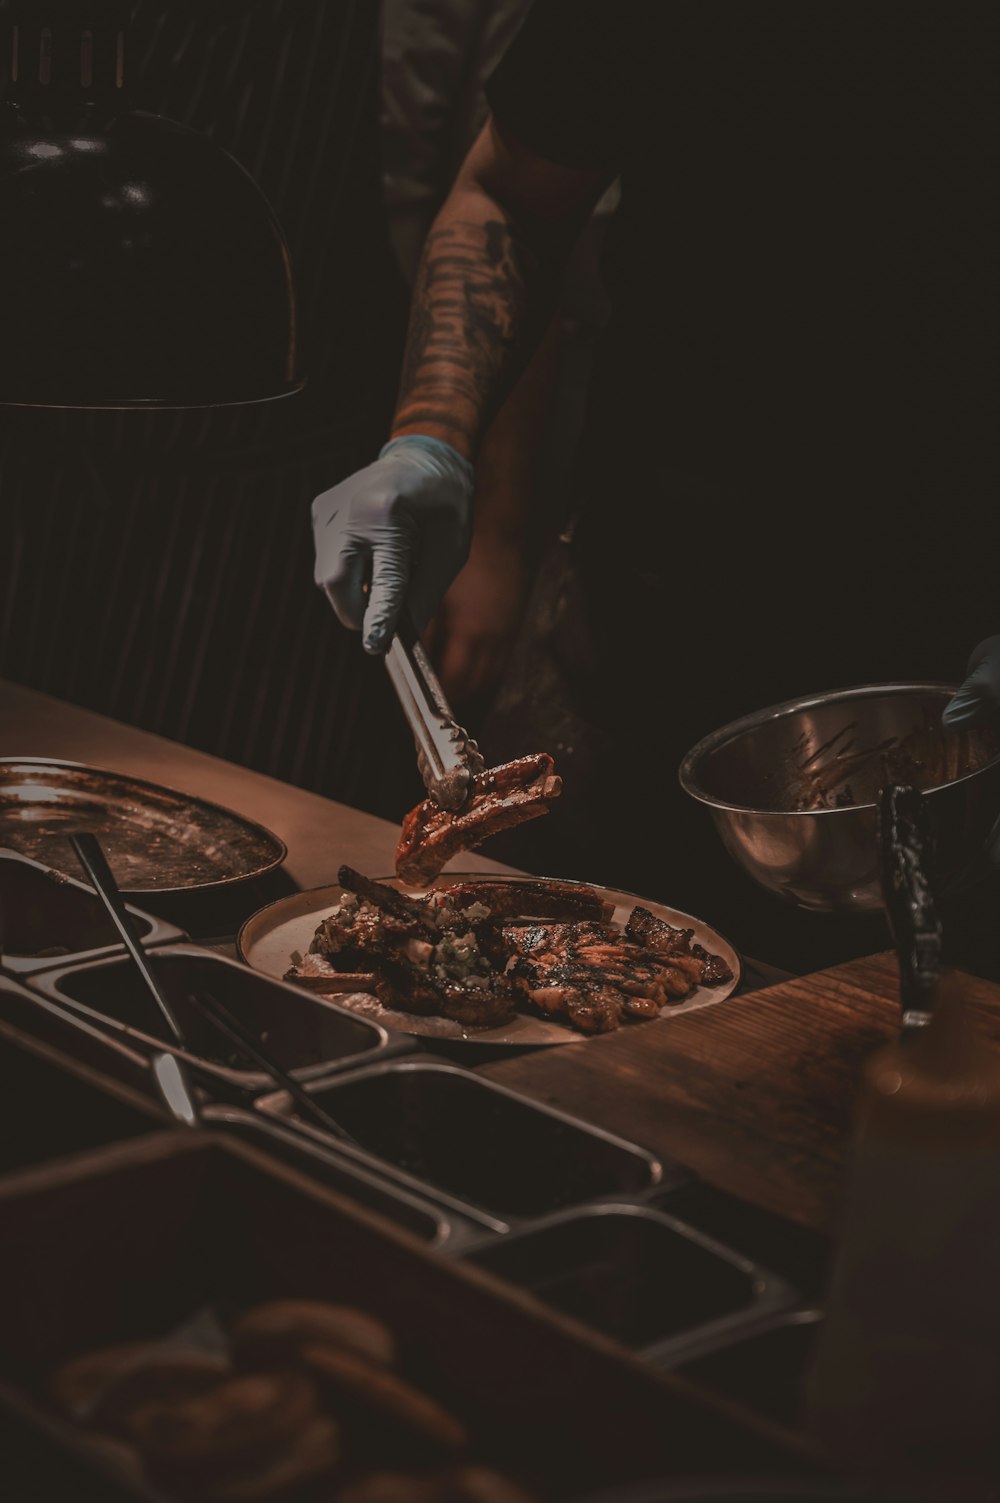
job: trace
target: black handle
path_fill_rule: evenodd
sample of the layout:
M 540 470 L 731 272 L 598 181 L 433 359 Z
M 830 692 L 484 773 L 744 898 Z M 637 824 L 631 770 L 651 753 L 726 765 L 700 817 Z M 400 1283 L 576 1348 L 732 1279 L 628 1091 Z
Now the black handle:
M 884 904 L 898 955 L 904 1035 L 928 1022 L 943 966 L 943 933 L 933 886 L 934 844 L 926 801 L 916 789 L 905 785 L 882 788 L 879 795 L 880 820 L 881 875 Z

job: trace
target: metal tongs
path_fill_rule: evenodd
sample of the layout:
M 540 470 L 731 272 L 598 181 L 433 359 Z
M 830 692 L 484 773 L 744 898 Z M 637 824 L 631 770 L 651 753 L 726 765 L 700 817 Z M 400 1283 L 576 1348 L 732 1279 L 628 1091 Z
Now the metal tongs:
M 474 777 L 485 770 L 484 760 L 476 743 L 457 722 L 422 645 L 409 612 L 404 611 L 385 657 L 387 670 L 416 742 L 418 767 L 429 796 L 441 809 L 456 812 L 464 807 L 472 794 Z
M 167 1025 L 175 1048 L 187 1049 L 185 1035 L 139 937 L 97 837 L 90 832 L 70 835 L 71 845 L 114 924 L 135 967 Z M 319 1105 L 297 1080 L 281 1067 L 266 1048 L 218 999 L 202 990 L 189 996 L 189 1003 L 244 1054 L 249 1056 L 277 1087 L 285 1090 L 299 1106 L 302 1113 L 334 1136 L 358 1146 L 357 1140 Z M 190 1127 L 198 1124 L 198 1108 L 185 1068 L 172 1050 L 154 1052 L 150 1062 L 156 1085 L 172 1114 Z

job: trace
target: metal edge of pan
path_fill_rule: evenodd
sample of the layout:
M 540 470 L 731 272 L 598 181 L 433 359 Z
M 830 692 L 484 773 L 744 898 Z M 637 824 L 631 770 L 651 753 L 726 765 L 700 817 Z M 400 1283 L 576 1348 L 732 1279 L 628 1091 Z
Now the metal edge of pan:
M 95 777 L 113 779 L 129 784 L 141 790 L 151 790 L 187 805 L 210 811 L 251 832 L 259 839 L 261 844 L 270 846 L 273 855 L 269 861 L 243 873 L 212 880 L 170 887 L 132 887 L 122 884 L 120 889 L 131 897 L 140 898 L 177 897 L 192 893 L 226 889 L 263 877 L 283 864 L 288 854 L 287 844 L 266 826 L 228 807 L 197 795 L 186 793 L 169 785 L 111 769 L 65 759 L 24 756 L 0 757 L 0 776 L 5 768 L 21 766 L 63 769 L 85 773 Z

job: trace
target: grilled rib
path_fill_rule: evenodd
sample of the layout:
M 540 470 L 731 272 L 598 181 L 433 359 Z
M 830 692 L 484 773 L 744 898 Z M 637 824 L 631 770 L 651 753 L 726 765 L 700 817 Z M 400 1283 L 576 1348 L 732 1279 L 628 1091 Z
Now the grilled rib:
M 367 877 L 346 865 L 342 865 L 338 872 L 338 881 L 341 886 L 364 900 L 401 925 L 406 925 L 423 932 L 429 938 L 437 938 L 437 927 L 434 921 L 433 912 L 427 905 L 405 895 L 393 888 Z
M 469 880 L 447 887 L 447 895 L 451 903 L 460 909 L 480 904 L 487 906 L 493 918 L 526 920 L 545 918 L 557 920 L 592 920 L 603 922 L 610 920 L 615 907 L 592 888 L 581 884 L 548 880 L 514 879 L 497 881 Z
M 503 764 L 475 777 L 472 798 L 467 808 L 456 814 L 441 809 L 430 799 L 424 800 L 404 817 L 396 858 L 396 874 L 410 885 L 421 886 L 433 880 L 457 852 L 478 846 L 490 836 L 547 813 L 551 802 L 561 793 L 561 781 L 554 773 L 553 759 L 546 754 L 537 754 Z

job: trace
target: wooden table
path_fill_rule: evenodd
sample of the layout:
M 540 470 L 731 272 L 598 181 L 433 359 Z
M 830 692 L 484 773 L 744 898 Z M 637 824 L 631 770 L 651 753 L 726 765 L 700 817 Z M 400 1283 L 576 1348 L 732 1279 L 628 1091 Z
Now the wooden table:
M 715 1004 L 694 1013 L 628 1028 L 608 1036 L 484 1063 L 470 1051 L 468 1062 L 493 1079 L 564 1108 L 685 1164 L 720 1188 L 813 1229 L 832 1229 L 850 1140 L 852 1106 L 862 1061 L 898 1028 L 899 1008 L 894 957 L 878 955 Z M 385 821 L 0 680 L 0 754 L 72 758 L 140 775 L 228 805 L 272 828 L 288 845 L 287 873 L 302 888 L 330 882 L 342 860 L 370 873 L 391 871 L 398 829 Z M 966 988 L 988 1036 L 1000 1040 L 1000 987 L 969 977 Z M 483 870 L 510 870 L 479 857 Z

